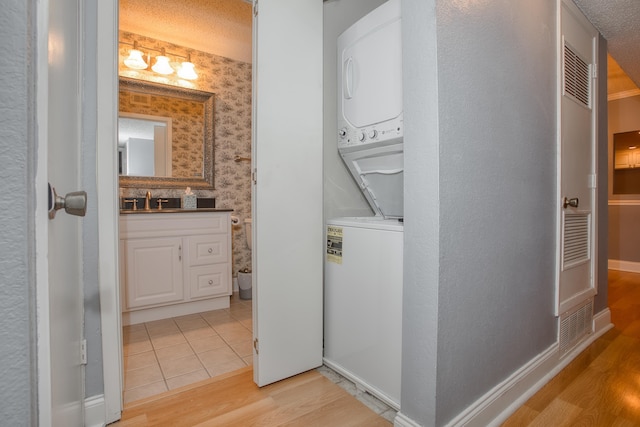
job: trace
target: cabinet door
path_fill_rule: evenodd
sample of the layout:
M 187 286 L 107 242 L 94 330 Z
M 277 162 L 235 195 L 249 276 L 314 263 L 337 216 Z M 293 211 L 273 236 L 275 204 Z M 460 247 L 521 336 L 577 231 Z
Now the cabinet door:
M 183 300 L 184 292 L 182 265 L 182 238 L 149 238 L 147 239 L 132 239 L 124 241 L 124 248 L 126 255 L 126 309 L 132 309 L 147 306 L 174 302 Z
M 624 169 L 628 168 L 633 165 L 632 164 L 628 150 L 619 150 L 615 152 L 615 169 Z
M 226 262 L 222 264 L 215 264 L 204 266 L 190 267 L 188 275 L 190 294 L 190 299 L 195 299 L 204 297 L 208 297 L 230 295 L 231 291 L 230 282 L 229 266 Z
M 188 265 L 193 266 L 214 264 L 215 263 L 225 263 L 230 262 L 228 243 L 228 234 L 214 234 L 188 237 L 189 253 L 188 258 Z

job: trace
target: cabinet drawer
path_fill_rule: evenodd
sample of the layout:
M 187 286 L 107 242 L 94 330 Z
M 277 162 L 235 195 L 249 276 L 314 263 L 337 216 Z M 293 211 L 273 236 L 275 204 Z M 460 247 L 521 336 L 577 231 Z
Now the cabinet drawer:
M 226 295 L 230 295 L 230 279 L 229 266 L 226 264 L 213 264 L 215 265 L 192 267 L 189 271 L 189 276 L 190 296 L 192 299 L 196 298 Z
M 189 250 L 189 255 L 188 257 L 190 266 L 196 266 L 220 263 L 225 263 L 229 261 L 228 234 L 211 234 L 213 235 L 190 236 L 188 240 Z

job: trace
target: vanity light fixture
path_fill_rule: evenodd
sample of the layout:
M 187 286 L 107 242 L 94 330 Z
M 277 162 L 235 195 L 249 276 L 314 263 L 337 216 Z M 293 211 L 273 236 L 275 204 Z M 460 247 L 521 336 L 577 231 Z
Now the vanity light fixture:
M 144 60 L 142 55 L 144 54 L 138 48 L 138 43 L 134 42 L 132 51 L 131 50 L 128 58 L 124 60 L 125 65 L 129 68 L 139 70 L 145 69 L 149 66 Z
M 191 80 L 195 80 L 198 76 L 194 69 L 194 65 L 191 61 L 191 55 L 188 53 L 187 60 L 182 63 L 178 71 L 178 76 L 184 79 Z
M 166 53 L 164 48 L 160 49 L 156 49 L 143 46 L 139 46 L 146 51 L 156 51 L 161 53 L 155 57 L 155 63 L 150 69 L 158 74 L 167 75 L 171 75 L 175 70 L 180 78 L 188 80 L 196 80 L 198 76 L 195 70 L 195 66 L 191 61 L 191 55 L 189 54 L 186 56 L 170 53 Z M 128 57 L 123 61 L 126 67 L 136 70 L 148 70 L 148 62 L 151 62 L 151 57 L 147 53 L 147 61 L 144 60 L 144 53 L 139 47 L 138 42 L 134 42 Z M 185 60 L 181 61 L 171 62 L 170 56 Z M 132 44 L 125 42 L 119 42 L 123 44 Z
M 169 62 L 169 58 L 165 54 L 165 49 L 163 48 L 160 55 L 156 56 L 156 63 L 152 66 L 152 70 L 160 74 L 167 75 L 172 74 L 174 71 Z

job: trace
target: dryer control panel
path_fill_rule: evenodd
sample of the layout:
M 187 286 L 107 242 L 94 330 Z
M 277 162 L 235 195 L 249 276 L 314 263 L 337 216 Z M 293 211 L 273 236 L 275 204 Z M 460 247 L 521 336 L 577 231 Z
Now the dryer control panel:
M 393 120 L 387 121 L 378 125 L 373 125 L 361 128 L 355 128 L 351 126 L 345 121 L 341 120 L 339 124 L 338 137 L 338 148 L 353 147 L 365 144 L 387 141 L 389 142 L 402 141 L 403 137 L 403 121 L 402 116 Z

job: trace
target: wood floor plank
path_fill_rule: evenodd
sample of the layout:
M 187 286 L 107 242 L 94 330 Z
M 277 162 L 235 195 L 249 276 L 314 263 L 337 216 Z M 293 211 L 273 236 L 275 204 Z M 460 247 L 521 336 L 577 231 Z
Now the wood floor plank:
M 555 399 L 528 425 L 531 427 L 559 427 L 572 426 L 575 418 L 577 418 L 582 411 L 582 408 L 571 404 L 560 399 Z
M 211 380 L 128 405 L 123 413 L 122 420 L 112 425 L 116 427 L 169 426 L 173 427 L 256 426 L 322 426 L 341 425 L 359 427 L 391 426 L 391 423 L 374 412 L 345 391 L 315 370 L 260 388 L 253 383 L 252 369 L 248 368 L 213 381 Z
M 593 343 L 554 378 L 533 396 L 504 423 L 505 427 L 520 426 L 560 426 L 564 425 L 579 426 L 612 426 L 621 427 L 640 426 L 640 274 L 610 270 L 608 276 L 609 282 L 608 297 L 614 329 L 610 330 Z M 529 420 L 528 416 L 536 412 L 540 412 L 533 420 Z

